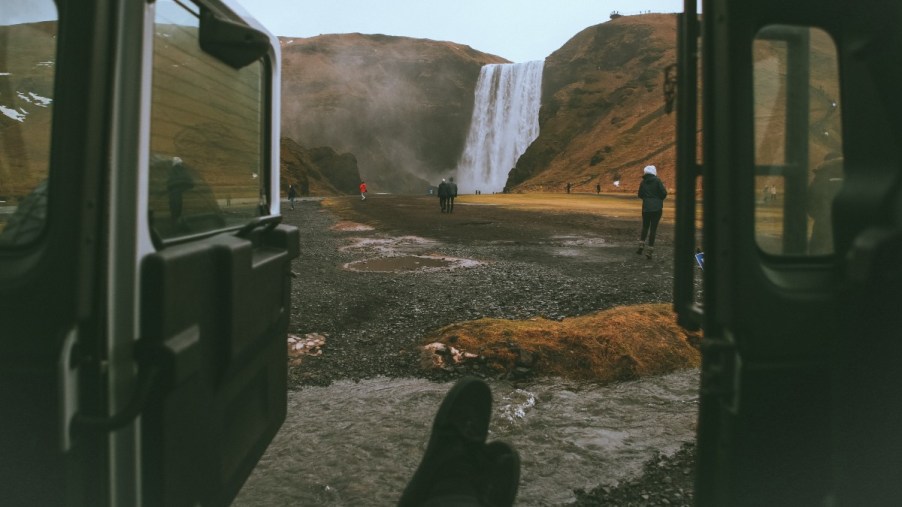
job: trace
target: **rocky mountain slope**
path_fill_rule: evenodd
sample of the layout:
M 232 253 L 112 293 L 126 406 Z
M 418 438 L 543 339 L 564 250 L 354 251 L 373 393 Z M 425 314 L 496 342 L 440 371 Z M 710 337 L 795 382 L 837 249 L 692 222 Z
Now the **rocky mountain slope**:
M 282 189 L 287 192 L 288 186 L 292 184 L 296 186 L 300 195 L 333 195 L 350 193 L 358 188 L 360 176 L 356 158 L 350 153 L 340 154 L 330 147 L 326 146 L 311 148 L 305 148 L 290 138 L 282 137 L 280 144 L 280 176 Z
M 515 192 L 542 191 L 562 191 L 569 181 L 575 191 L 594 191 L 597 183 L 605 190 L 613 190 L 612 181 L 622 180 L 621 188 L 636 189 L 645 165 L 655 164 L 667 187 L 673 187 L 675 151 L 675 117 L 665 113 L 663 88 L 664 68 L 676 62 L 676 16 L 671 14 L 648 14 L 637 16 L 624 16 L 583 30 L 546 59 L 539 136 L 522 156 L 509 176 L 508 185 Z
M 283 134 L 307 146 L 326 146 L 356 155 L 362 176 L 377 191 L 421 193 L 427 185 L 452 172 L 462 151 L 473 108 L 473 92 L 480 67 L 487 63 L 504 63 L 503 59 L 448 42 L 377 35 L 345 34 L 299 39 L 282 38 L 283 64 Z M 596 183 L 611 191 L 613 180 L 622 178 L 624 189 L 637 185 L 643 165 L 656 163 L 667 186 L 673 187 L 675 118 L 664 113 L 663 70 L 675 61 L 676 17 L 668 13 L 623 17 L 585 29 L 545 60 L 539 136 L 512 170 L 507 185 L 515 192 L 560 191 L 571 181 L 574 191 L 594 191 Z M 342 194 L 355 191 L 341 188 Z
M 477 51 L 467 46 L 447 42 L 378 35 L 342 34 L 299 39 L 282 37 L 282 134 L 305 146 L 328 146 L 339 152 L 350 152 L 356 157 L 361 176 L 373 192 L 420 193 L 455 167 L 463 147 L 472 112 L 473 92 L 480 68 L 487 63 L 505 63 L 502 58 Z M 356 184 L 350 188 L 337 188 L 342 193 L 356 192 Z
M 328 145 L 357 156 L 362 176 L 376 182 L 377 189 L 393 192 L 422 192 L 422 177 L 433 182 L 455 169 L 471 117 L 474 87 L 480 65 L 503 60 L 451 43 L 406 38 L 352 34 L 283 41 L 283 125 L 285 134 L 306 145 Z M 509 174 L 506 186 L 514 192 L 563 191 L 570 182 L 574 192 L 594 192 L 597 184 L 605 191 L 615 190 L 614 181 L 621 181 L 619 191 L 632 192 L 638 187 L 644 165 L 654 164 L 668 189 L 675 188 L 675 115 L 665 113 L 665 68 L 676 63 L 677 16 L 673 14 L 646 14 L 619 17 L 583 30 L 545 59 L 539 120 L 540 133 Z M 811 40 L 811 105 L 810 146 L 812 163 L 816 165 L 827 152 L 840 149 L 837 79 L 830 38 L 814 31 Z M 756 94 L 763 113 L 756 116 L 762 144 L 759 149 L 780 158 L 784 128 L 782 115 L 770 110 L 785 81 L 785 51 L 768 42 L 755 43 Z

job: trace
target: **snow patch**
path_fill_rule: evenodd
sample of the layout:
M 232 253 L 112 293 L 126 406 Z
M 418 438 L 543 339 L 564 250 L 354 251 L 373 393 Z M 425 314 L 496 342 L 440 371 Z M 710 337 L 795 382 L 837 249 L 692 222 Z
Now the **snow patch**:
M 32 92 L 24 93 L 21 91 L 17 91 L 17 97 L 21 100 L 30 104 L 36 105 L 40 107 L 46 107 L 52 103 L 52 99 L 47 98 L 36 94 Z
M 28 112 L 21 109 L 17 110 L 1 105 L 0 106 L 0 111 L 6 116 L 16 121 L 23 122 Z
M 40 107 L 46 107 L 52 104 L 52 99 L 41 96 L 36 94 L 32 92 L 27 93 L 31 98 L 34 104 Z

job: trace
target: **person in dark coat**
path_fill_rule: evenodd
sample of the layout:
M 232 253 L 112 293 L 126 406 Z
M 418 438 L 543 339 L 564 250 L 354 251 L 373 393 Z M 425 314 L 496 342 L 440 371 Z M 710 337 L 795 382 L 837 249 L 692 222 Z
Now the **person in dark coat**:
M 666 187 L 657 176 L 657 172 L 654 164 L 644 167 L 644 173 L 638 191 L 638 197 L 642 199 L 642 225 L 637 254 L 645 253 L 647 258 L 651 259 L 653 254 L 656 230 L 663 213 L 663 202 L 667 195 Z
M 287 192 L 287 196 L 290 204 L 290 208 L 294 210 L 294 204 L 297 197 L 297 191 L 293 184 L 291 186 L 290 184 Z
M 449 188 L 448 184 L 444 178 L 438 186 L 437 193 L 439 200 L 441 211 L 443 213 L 445 213 L 447 209 L 449 192 Z
M 183 194 L 194 187 L 194 183 L 188 171 L 185 167 L 181 158 L 176 156 L 172 158 L 167 180 L 167 189 L 169 196 L 169 204 L 171 221 L 175 224 L 181 219 L 183 206 Z
M 450 176 L 447 186 L 448 190 L 447 207 L 448 213 L 453 213 L 454 201 L 458 193 L 458 188 L 456 183 L 454 183 L 454 178 Z

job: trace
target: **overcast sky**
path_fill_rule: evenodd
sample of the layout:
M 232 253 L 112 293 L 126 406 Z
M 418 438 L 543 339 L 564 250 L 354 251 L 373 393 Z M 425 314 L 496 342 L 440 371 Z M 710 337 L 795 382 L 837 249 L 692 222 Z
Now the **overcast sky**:
M 235 0 L 276 36 L 307 37 L 330 33 L 350 33 L 381 34 L 452 41 L 517 62 L 543 59 L 584 28 L 607 21 L 612 10 L 627 15 L 645 12 L 682 12 L 683 0 Z
M 651 12 L 682 12 L 683 0 L 232 0 L 240 5 L 276 36 L 309 37 L 330 33 L 350 33 L 381 34 L 450 41 L 471 46 L 475 49 L 503 57 L 513 62 L 521 62 L 544 59 L 584 28 L 609 20 L 612 10 L 627 15 Z M 10 24 L 56 17 L 53 0 L 1 0 L 0 24 Z

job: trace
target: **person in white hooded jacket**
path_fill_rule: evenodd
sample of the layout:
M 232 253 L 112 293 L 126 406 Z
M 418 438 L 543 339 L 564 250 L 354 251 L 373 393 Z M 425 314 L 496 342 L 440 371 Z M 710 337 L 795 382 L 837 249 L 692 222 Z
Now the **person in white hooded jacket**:
M 663 212 L 663 202 L 667 195 L 666 187 L 657 176 L 657 171 L 654 165 L 644 167 L 644 173 L 638 191 L 638 197 L 642 199 L 642 227 L 638 247 L 636 253 L 641 254 L 645 252 L 647 258 L 651 259 L 653 255 L 656 232 L 657 227 Z

